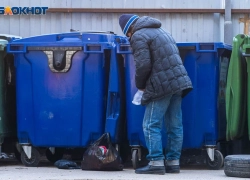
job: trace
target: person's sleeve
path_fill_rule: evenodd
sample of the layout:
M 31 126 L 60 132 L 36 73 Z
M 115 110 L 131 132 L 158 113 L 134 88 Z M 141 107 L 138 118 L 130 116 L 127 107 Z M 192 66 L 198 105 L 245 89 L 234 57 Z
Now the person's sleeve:
M 150 51 L 148 43 L 146 39 L 140 35 L 137 35 L 132 41 L 132 46 L 135 63 L 136 69 L 135 75 L 135 79 L 136 87 L 139 89 L 145 89 L 146 85 L 146 83 L 150 75 L 152 67 L 150 53 Z

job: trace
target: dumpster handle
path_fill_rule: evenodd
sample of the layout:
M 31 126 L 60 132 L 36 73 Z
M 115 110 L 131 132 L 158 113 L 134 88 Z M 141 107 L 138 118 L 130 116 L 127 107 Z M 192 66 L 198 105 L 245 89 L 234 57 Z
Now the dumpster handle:
M 22 45 L 12 44 L 8 44 L 7 47 L 7 52 L 10 53 L 26 53 L 27 51 L 27 46 L 23 44 Z M 21 50 L 12 50 L 16 48 Z
M 130 50 L 121 50 L 121 47 L 130 47 L 130 44 L 117 44 L 117 53 L 122 54 L 130 54 L 133 52 L 128 48 Z
M 98 44 L 88 44 L 84 45 L 84 53 L 103 53 L 104 51 L 104 47 L 102 45 Z M 100 50 L 88 50 L 89 47 L 100 47 Z
M 59 41 L 63 40 L 65 38 L 73 38 L 80 39 L 81 40 L 82 38 L 82 34 L 80 33 L 72 33 L 70 34 L 61 34 L 56 37 L 56 40 Z
M 213 45 L 213 49 L 200 49 L 201 45 L 206 45 L 208 44 L 197 43 L 196 46 L 196 52 L 217 52 L 217 46 L 216 48 L 215 44 L 210 44 L 208 45 Z

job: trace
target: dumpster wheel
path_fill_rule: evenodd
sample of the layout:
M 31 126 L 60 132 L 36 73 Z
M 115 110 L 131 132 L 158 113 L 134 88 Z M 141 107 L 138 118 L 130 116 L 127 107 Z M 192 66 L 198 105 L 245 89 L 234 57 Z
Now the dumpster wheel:
M 139 163 L 138 150 L 134 149 L 132 152 L 132 165 L 134 169 L 137 169 L 139 167 Z
M 21 152 L 21 160 L 24 165 L 28 167 L 37 167 L 40 161 L 40 154 L 38 150 L 36 148 L 32 147 L 31 156 L 31 158 L 29 159 L 24 151 Z
M 53 155 L 49 148 L 47 149 L 46 150 L 45 154 L 48 160 L 53 163 L 57 161 L 57 160 L 61 160 L 64 154 L 64 149 L 56 148 L 55 147 L 55 152 Z
M 211 160 L 207 154 L 206 161 L 206 163 L 209 168 L 214 170 L 218 170 L 223 166 L 224 158 L 222 154 L 219 150 L 214 150 L 214 161 L 211 161 Z

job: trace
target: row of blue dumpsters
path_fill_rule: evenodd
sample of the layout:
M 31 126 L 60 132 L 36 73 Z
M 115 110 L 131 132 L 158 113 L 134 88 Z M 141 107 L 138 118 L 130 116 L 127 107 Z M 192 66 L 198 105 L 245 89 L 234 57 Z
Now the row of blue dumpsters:
M 18 149 L 22 163 L 27 166 L 38 166 L 40 159 L 41 149 L 46 149 L 46 157 L 53 162 L 63 157 L 62 149 L 81 148 L 86 148 L 104 133 L 109 131 L 113 143 L 121 153 L 127 144 L 130 148 L 128 153 L 131 154 L 133 167 L 137 169 L 140 161 L 144 158 L 142 150 L 146 148 L 142 127 L 142 123 L 145 107 L 133 105 L 131 101 L 137 90 L 134 79 L 135 71 L 135 65 L 129 42 L 126 37 L 116 35 L 110 32 L 72 32 L 60 34 L 53 34 L 24 38 L 10 38 L 6 48 L 7 53 L 13 55 L 15 71 L 17 136 Z M 218 143 L 225 140 L 226 132 L 225 105 L 225 87 L 227 73 L 232 47 L 221 42 L 205 43 L 177 43 L 185 67 L 192 81 L 194 89 L 184 98 L 182 103 L 184 134 L 183 151 L 204 148 L 208 165 L 211 169 L 219 169 L 223 161 L 223 157 L 218 148 Z M 163 147 L 166 146 L 167 136 L 163 130 Z

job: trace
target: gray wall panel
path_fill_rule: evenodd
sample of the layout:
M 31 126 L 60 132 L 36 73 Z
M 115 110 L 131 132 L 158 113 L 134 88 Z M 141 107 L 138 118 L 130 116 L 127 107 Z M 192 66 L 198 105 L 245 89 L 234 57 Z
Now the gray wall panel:
M 224 0 L 211 0 L 207 1 L 201 0 L 153 0 L 155 1 L 149 0 L 143 0 L 139 1 L 133 0 L 1 0 L 1 6 L 8 6 L 6 5 L 15 6 L 19 3 L 16 3 L 20 1 L 21 4 L 26 6 L 27 5 L 32 2 L 32 3 L 36 3 L 38 5 L 42 5 L 51 7 L 56 8 L 76 7 L 89 8 L 219 8 L 223 4 Z M 239 6 L 240 3 L 242 7 L 246 7 L 244 6 L 249 3 L 249 0 L 232 0 L 234 6 Z
M 232 0 L 232 8 L 239 9 L 250 9 L 250 0 Z
M 71 28 L 83 31 L 93 30 L 102 31 L 113 31 L 119 35 L 123 35 L 119 26 L 118 19 L 121 14 L 117 13 L 47 13 L 46 15 L 36 16 L 38 15 L 4 16 L 0 16 L 0 33 L 19 35 L 25 37 L 44 34 L 68 32 Z M 177 42 L 204 42 L 223 41 L 224 35 L 224 15 L 216 14 L 201 14 L 191 13 L 187 14 L 157 13 L 146 13 L 142 14 L 138 14 L 139 16 L 148 15 L 160 19 L 162 23 L 162 27 L 171 33 Z M 131 0 L 1 0 L 0 6 L 45 6 L 57 8 L 64 8 L 68 7 L 79 8 L 202 8 L 224 8 L 224 0 L 212 0 L 208 1 L 198 0 L 143 0 L 139 1 Z M 232 15 L 233 25 L 233 34 L 236 35 L 243 32 L 243 24 L 238 22 L 238 17 L 244 17 L 244 15 L 236 14 Z M 250 0 L 232 0 L 232 4 L 233 8 L 250 8 Z
M 31 3 L 35 3 L 35 4 L 47 6 L 55 8 L 77 7 L 88 8 L 224 8 L 224 0 L 211 0 L 207 1 L 201 0 L 154 0 L 156 1 L 148 0 L 144 0 L 138 1 L 132 0 L 1 0 L 1 6 L 5 6 L 9 5 L 11 6 L 15 6 L 20 3 L 18 2 L 20 1 L 21 5 L 25 6 Z M 250 0 L 232 0 L 232 7 L 235 8 L 246 8 L 244 9 L 250 8 Z
M 243 18 L 244 16 L 244 14 L 236 14 L 232 16 L 233 31 L 233 35 L 238 35 L 236 34 L 244 33 L 244 25 L 243 23 L 239 23 L 239 18 Z

